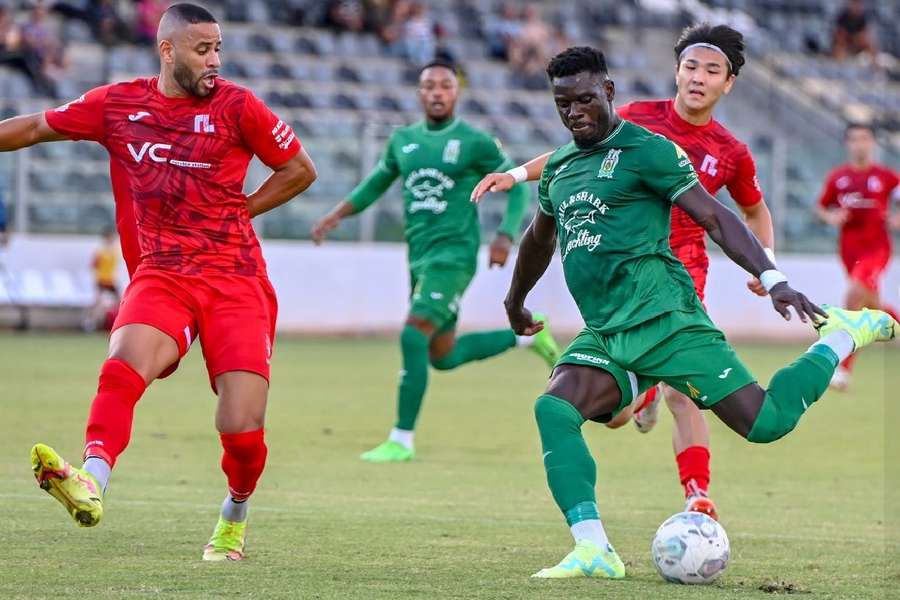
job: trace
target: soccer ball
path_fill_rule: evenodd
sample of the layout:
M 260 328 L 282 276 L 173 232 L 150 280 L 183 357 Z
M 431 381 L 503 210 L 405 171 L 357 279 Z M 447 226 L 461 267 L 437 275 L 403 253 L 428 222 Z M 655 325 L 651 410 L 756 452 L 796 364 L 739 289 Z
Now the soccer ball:
M 723 527 L 708 515 L 696 512 L 682 512 L 669 517 L 658 529 L 651 546 L 652 559 L 660 575 L 668 582 L 687 584 L 709 584 L 716 580 L 726 568 L 729 560 L 729 540 Z

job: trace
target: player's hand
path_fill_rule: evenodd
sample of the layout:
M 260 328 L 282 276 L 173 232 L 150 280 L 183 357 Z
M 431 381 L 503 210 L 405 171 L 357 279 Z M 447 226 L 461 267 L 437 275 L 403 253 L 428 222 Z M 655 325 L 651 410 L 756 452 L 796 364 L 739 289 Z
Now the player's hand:
M 504 267 L 508 259 L 513 243 L 511 238 L 505 234 L 498 233 L 489 247 L 489 269 L 495 266 Z
M 841 226 L 849 219 L 849 211 L 844 208 L 835 208 L 837 209 L 828 210 L 825 214 L 825 219 L 828 224 L 837 227 Z
M 514 306 L 506 305 L 507 315 L 512 329 L 518 335 L 532 336 L 541 331 L 544 327 L 544 322 L 534 321 L 531 312 L 522 306 Z
M 780 282 L 771 288 L 769 293 L 775 310 L 781 314 L 786 321 L 791 321 L 791 314 L 788 307 L 793 307 L 800 318 L 802 322 L 806 323 L 810 320 L 815 323 L 828 316 L 825 311 L 807 299 L 805 295 L 791 288 L 787 282 Z
M 750 291 L 759 296 L 763 297 L 768 295 L 768 293 L 758 278 L 752 277 L 747 281 L 747 286 Z
M 330 212 L 317 222 L 312 228 L 311 235 L 313 240 L 316 245 L 320 245 L 323 241 L 328 233 L 337 227 L 341 220 L 340 216 L 334 212 Z
M 512 175 L 505 173 L 492 173 L 485 176 L 472 191 L 470 198 L 471 202 L 478 203 L 487 192 L 504 192 L 510 190 L 516 183 Z

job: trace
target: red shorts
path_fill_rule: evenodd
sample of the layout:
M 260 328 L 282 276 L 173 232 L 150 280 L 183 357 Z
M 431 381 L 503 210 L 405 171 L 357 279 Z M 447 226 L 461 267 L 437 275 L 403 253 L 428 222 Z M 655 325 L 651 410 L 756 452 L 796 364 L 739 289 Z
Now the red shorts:
M 684 244 L 686 245 L 673 246 L 672 251 L 676 258 L 683 263 L 694 284 L 695 290 L 701 302 L 703 302 L 705 297 L 705 288 L 709 266 L 709 258 L 704 245 L 700 244 Z
M 128 324 L 147 324 L 167 334 L 177 343 L 180 358 L 186 354 L 195 335 L 199 334 L 210 382 L 215 392 L 215 378 L 222 373 L 233 371 L 247 371 L 259 374 L 268 381 L 277 312 L 277 299 L 268 278 L 224 274 L 186 275 L 149 268 L 139 268 L 125 292 L 113 330 Z M 177 362 L 161 376 L 167 376 L 177 368 Z
M 878 293 L 882 277 L 890 261 L 891 251 L 889 246 L 878 246 L 867 248 L 862 248 L 858 245 L 841 244 L 841 258 L 849 277 L 874 292 Z

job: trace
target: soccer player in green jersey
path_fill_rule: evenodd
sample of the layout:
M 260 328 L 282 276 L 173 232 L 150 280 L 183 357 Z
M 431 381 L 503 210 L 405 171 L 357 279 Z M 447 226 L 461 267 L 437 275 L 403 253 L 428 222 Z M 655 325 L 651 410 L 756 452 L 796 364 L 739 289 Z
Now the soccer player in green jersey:
M 535 412 L 549 487 L 569 526 L 577 545 L 558 565 L 536 572 L 535 577 L 625 577 L 624 564 L 608 541 L 595 499 L 596 468 L 580 431 L 585 420 L 608 422 L 649 387 L 661 381 L 689 396 L 699 407 L 709 409 L 730 428 L 751 442 L 770 443 L 789 433 L 806 410 L 825 392 L 836 366 L 846 356 L 872 342 L 892 339 L 898 326 L 888 314 L 875 310 L 851 311 L 829 307 L 821 309 L 790 287 L 785 276 L 776 270 L 759 242 L 738 216 L 711 197 L 700 184 L 687 154 L 668 139 L 618 117 L 613 107 L 615 86 L 608 76 L 604 55 L 591 47 L 569 48 L 552 59 L 547 69 L 557 110 L 574 141 L 555 150 L 544 167 L 539 187 L 540 209 L 523 237 L 505 306 L 514 331 L 527 335 L 543 327 L 524 306 L 526 296 L 547 269 L 558 238 L 565 279 L 587 325 L 557 362 L 544 394 L 536 401 Z M 683 208 L 735 262 L 763 283 L 777 311 L 789 320 L 791 306 L 803 322 L 813 321 L 821 338 L 804 354 L 774 375 L 768 389 L 762 389 L 703 309 L 684 265 L 673 256 L 668 242 L 671 204 Z M 502 173 L 488 176 L 501 182 Z
M 380 198 L 398 176 L 402 179 L 411 288 L 411 308 L 400 336 L 402 367 L 397 399 L 397 419 L 387 441 L 360 456 L 368 462 L 401 462 L 414 458 L 414 428 L 427 384 L 429 363 L 438 370 L 450 370 L 468 362 L 495 356 L 524 341 L 552 367 L 560 352 L 548 330 L 532 340 L 525 338 L 519 340 L 511 328 L 471 333 L 457 337 L 455 331 L 461 299 L 475 273 L 481 232 L 476 207 L 469 201 L 472 190 L 484 174 L 513 166 L 496 139 L 455 116 L 454 111 L 460 88 L 452 65 L 436 61 L 421 70 L 418 94 L 425 113 L 425 120 L 394 130 L 377 166 L 349 195 L 313 227 L 313 239 L 318 243 L 344 218 L 361 212 Z M 525 185 L 515 185 L 509 192 L 507 209 L 490 249 L 490 266 L 503 266 L 528 208 L 530 193 Z

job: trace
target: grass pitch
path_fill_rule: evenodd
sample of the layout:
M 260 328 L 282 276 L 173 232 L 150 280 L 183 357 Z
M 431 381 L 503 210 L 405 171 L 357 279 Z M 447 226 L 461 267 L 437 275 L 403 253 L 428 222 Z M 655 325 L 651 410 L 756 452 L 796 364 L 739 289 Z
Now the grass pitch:
M 657 429 L 647 435 L 586 424 L 586 436 L 598 462 L 598 499 L 609 535 L 629 568 L 627 580 L 534 581 L 528 575 L 556 562 L 572 547 L 569 533 L 546 488 L 531 407 L 547 375 L 537 358 L 521 350 L 449 373 L 433 373 L 419 426 L 416 462 L 402 465 L 367 465 L 356 456 L 382 440 L 391 424 L 399 356 L 394 340 L 280 340 L 276 350 L 268 423 L 269 463 L 252 505 L 246 561 L 236 564 L 202 564 L 199 554 L 212 529 L 225 490 L 213 420 L 214 401 L 196 348 L 173 378 L 154 384 L 138 406 L 133 440 L 114 473 L 101 526 L 79 530 L 52 498 L 37 488 L 29 469 L 28 450 L 36 440 L 48 443 L 73 460 L 81 450 L 83 424 L 106 347 L 102 337 L 0 335 L 0 502 L 0 598 L 315 598 L 319 599 L 758 598 L 794 592 L 809 598 L 862 599 L 896 597 L 900 583 L 898 453 L 900 350 L 869 349 L 861 358 L 851 393 L 825 395 L 789 437 L 771 446 L 751 446 L 712 420 L 713 494 L 732 544 L 732 562 L 719 583 L 705 588 L 664 584 L 649 561 L 649 543 L 658 525 L 683 505 L 669 442 L 671 418 L 664 414 Z M 804 348 L 743 345 L 738 350 L 763 382 Z

